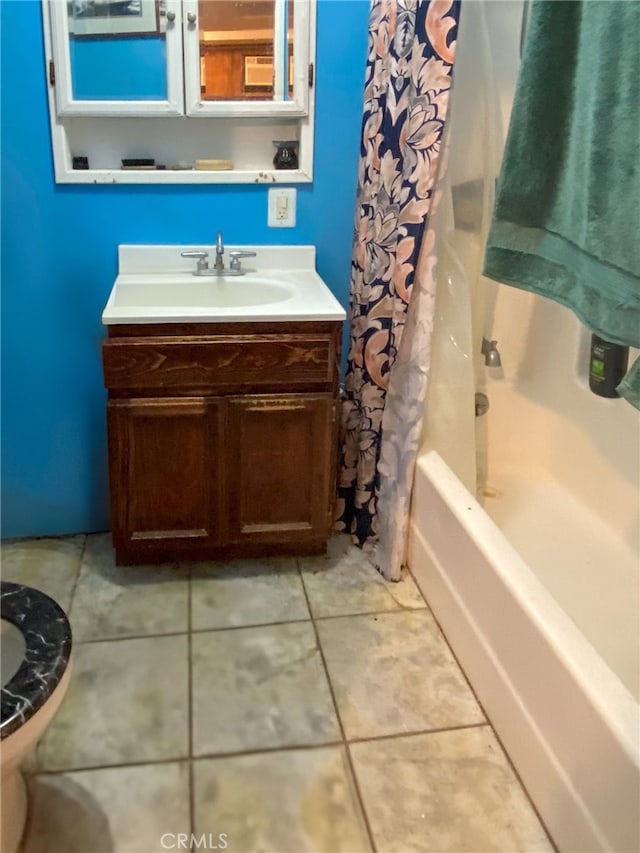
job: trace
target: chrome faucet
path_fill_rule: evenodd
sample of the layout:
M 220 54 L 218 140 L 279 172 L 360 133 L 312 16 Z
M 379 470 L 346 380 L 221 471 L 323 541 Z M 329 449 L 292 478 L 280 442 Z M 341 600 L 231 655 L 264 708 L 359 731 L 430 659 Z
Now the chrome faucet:
M 211 273 L 210 269 L 208 265 L 208 252 L 204 251 L 185 251 L 181 253 L 181 257 L 197 259 L 197 267 L 193 274 L 196 275 L 206 275 Z
M 216 241 L 216 255 L 213 267 L 210 267 L 208 261 L 209 253 L 205 251 L 189 251 L 181 252 L 181 257 L 192 258 L 197 258 L 197 263 L 196 270 L 193 271 L 193 275 L 217 277 L 226 276 L 240 276 L 246 274 L 241 265 L 241 259 L 245 257 L 255 257 L 257 252 L 249 251 L 234 251 L 229 253 L 231 260 L 229 268 L 225 268 L 224 263 L 224 246 L 222 232 L 218 231 Z
M 232 275 L 240 275 L 244 274 L 241 264 L 241 259 L 247 257 L 255 257 L 257 252 L 238 250 L 229 253 L 231 260 L 227 274 Z M 216 258 L 214 266 L 214 270 L 220 271 L 221 274 L 225 272 L 223 257 L 224 253 L 224 246 L 222 237 L 222 233 L 218 230 L 216 245 Z
M 221 231 L 217 231 L 216 248 L 216 257 L 214 265 L 214 270 L 219 271 L 224 270 L 224 245 Z
M 229 253 L 231 258 L 229 270 L 229 274 L 236 275 L 240 275 L 244 274 L 241 264 L 241 259 L 247 257 L 255 257 L 257 252 L 249 251 L 234 251 Z
M 481 352 L 484 357 L 484 362 L 487 367 L 501 367 L 501 357 L 497 347 L 497 341 L 488 339 L 484 337 L 482 339 Z

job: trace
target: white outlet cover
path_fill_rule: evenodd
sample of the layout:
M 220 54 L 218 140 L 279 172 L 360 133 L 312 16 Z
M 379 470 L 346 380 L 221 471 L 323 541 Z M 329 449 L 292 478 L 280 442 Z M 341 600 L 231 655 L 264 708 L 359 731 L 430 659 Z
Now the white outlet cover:
M 294 227 L 296 223 L 296 198 L 297 192 L 296 188 L 277 187 L 273 187 L 268 190 L 268 227 L 285 228 Z

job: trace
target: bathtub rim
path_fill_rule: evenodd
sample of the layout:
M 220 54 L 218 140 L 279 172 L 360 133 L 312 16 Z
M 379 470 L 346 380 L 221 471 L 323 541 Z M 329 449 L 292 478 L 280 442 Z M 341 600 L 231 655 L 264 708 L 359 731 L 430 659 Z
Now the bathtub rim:
M 605 713 L 620 744 L 635 762 L 639 761 L 640 735 L 638 728 L 639 702 L 605 662 L 558 603 L 475 497 L 467 489 L 435 450 L 431 450 L 418 458 L 417 465 L 433 479 L 446 485 L 440 492 L 442 499 L 460 523 L 473 537 L 478 548 L 492 565 L 524 611 L 535 619 L 550 645 L 561 651 L 573 676 L 589 696 L 593 703 Z M 594 680 L 607 689 L 600 691 L 594 691 Z M 587 679 L 584 662 L 588 658 L 590 673 Z M 518 585 L 513 583 L 513 571 L 517 572 Z M 560 649 L 559 636 L 563 644 Z

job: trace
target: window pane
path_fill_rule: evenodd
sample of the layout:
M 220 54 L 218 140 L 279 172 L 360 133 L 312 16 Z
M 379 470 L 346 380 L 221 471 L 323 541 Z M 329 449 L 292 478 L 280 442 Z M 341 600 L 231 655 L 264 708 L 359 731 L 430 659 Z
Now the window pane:
M 154 0 L 131 0 L 127 3 L 110 0 L 71 0 L 67 4 L 69 39 L 69 52 L 73 98 L 81 100 L 165 100 L 167 96 L 167 65 L 165 36 L 162 30 L 159 7 Z
M 275 19 L 275 0 L 199 0 L 199 30 L 201 65 L 201 94 L 203 100 L 272 100 L 274 92 L 274 73 L 273 54 Z

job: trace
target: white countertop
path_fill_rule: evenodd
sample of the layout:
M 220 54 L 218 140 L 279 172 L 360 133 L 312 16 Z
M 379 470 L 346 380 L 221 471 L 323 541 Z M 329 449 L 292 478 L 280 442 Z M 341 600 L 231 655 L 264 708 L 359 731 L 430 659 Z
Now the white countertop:
M 315 270 L 315 248 L 311 246 L 225 246 L 225 265 L 229 264 L 229 253 L 237 250 L 256 251 L 256 257 L 242 260 L 245 275 L 216 277 L 193 276 L 196 260 L 181 258 L 181 251 L 208 251 L 210 265 L 215 257 L 215 246 L 119 246 L 119 272 L 102 315 L 103 324 L 205 322 L 261 322 L 326 320 L 343 321 L 347 314 Z

